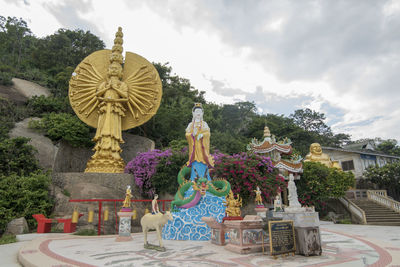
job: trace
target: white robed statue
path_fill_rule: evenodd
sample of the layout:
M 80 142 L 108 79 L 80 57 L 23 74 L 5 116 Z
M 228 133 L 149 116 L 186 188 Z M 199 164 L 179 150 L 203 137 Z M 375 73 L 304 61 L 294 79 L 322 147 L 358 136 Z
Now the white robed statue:
M 288 189 L 289 192 L 288 196 L 289 202 L 289 206 L 285 208 L 285 211 L 294 212 L 298 212 L 306 210 L 304 209 L 306 208 L 302 208 L 301 205 L 298 200 L 297 189 L 294 181 L 294 177 L 293 174 L 290 174 L 289 176 Z

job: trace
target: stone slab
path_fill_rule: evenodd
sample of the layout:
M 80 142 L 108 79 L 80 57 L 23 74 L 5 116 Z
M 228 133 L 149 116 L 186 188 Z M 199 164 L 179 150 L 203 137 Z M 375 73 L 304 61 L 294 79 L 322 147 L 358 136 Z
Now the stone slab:
M 296 253 L 299 254 L 307 256 L 315 255 L 320 256 L 322 253 L 322 246 L 320 232 L 319 227 L 295 227 L 296 245 Z
M 280 218 L 284 220 L 293 220 L 294 222 L 294 226 L 297 227 L 318 227 L 320 224 L 319 219 L 318 212 L 298 212 L 294 213 L 288 212 L 273 212 L 273 217 Z

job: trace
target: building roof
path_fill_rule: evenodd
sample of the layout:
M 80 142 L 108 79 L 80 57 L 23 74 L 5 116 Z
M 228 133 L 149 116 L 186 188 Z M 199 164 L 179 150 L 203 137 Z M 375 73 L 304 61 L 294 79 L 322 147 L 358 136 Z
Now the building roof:
M 272 162 L 276 169 L 277 168 L 285 169 L 286 170 L 293 173 L 302 173 L 303 171 L 301 162 L 296 162 L 298 163 L 288 161 L 283 159 L 281 159 L 281 160 L 277 162 Z
M 356 149 L 342 148 L 326 147 L 322 147 L 323 150 L 332 150 L 346 152 L 350 153 L 363 154 L 369 155 L 380 156 L 390 158 L 400 159 L 400 156 L 389 155 L 382 152 L 373 150 L 365 149 Z
M 374 150 L 375 152 L 376 146 L 376 145 L 374 141 L 372 140 L 367 140 L 367 141 L 351 144 L 346 145 L 342 146 L 343 149 L 358 150 L 366 150 L 364 149 L 370 150 Z
M 279 151 L 280 153 L 287 154 L 291 154 L 292 150 L 290 139 L 289 141 L 285 143 L 281 142 L 276 142 L 273 137 L 273 139 L 269 138 L 265 138 L 263 141 L 259 142 L 257 140 L 253 139 L 251 143 L 247 146 L 247 149 L 250 150 L 254 151 L 255 153 L 259 153 L 263 154 L 265 153 L 269 153 L 275 150 Z

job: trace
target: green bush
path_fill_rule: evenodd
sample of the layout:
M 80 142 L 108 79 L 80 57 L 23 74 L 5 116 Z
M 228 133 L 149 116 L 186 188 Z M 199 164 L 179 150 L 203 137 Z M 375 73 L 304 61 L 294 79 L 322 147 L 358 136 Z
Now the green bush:
M 0 142 L 0 175 L 9 175 L 13 173 L 20 175 L 26 175 L 39 169 L 39 165 L 37 160 L 35 159 L 34 154 L 36 150 L 33 146 L 29 145 L 28 143 L 30 139 L 23 137 L 19 137 L 11 139 L 5 139 Z
M 0 239 L 0 245 L 6 244 L 13 243 L 17 242 L 16 236 L 15 235 L 11 235 L 7 234 L 8 235 L 3 235 Z
M 31 230 L 37 225 L 35 219 L 31 216 L 34 214 L 43 214 L 47 217 L 50 213 L 53 205 L 51 200 L 49 197 L 49 193 L 48 189 L 50 184 L 50 179 L 49 175 L 41 172 L 36 172 L 29 175 L 21 175 L 13 174 L 6 176 L 4 175 L 0 176 L 0 215 L 0 232 L 4 232 L 6 226 L 8 222 L 15 218 L 21 217 L 25 217 Z
M 304 162 L 303 167 L 303 174 L 300 180 L 296 183 L 299 200 L 302 205 L 311 206 L 315 206 L 315 208 L 323 213 L 326 213 L 326 205 L 325 201 L 330 198 L 338 198 L 344 196 L 346 191 L 351 187 L 355 185 L 355 180 L 353 172 L 344 172 L 334 168 L 329 168 L 320 163 L 312 162 Z
M 38 83 L 44 86 L 48 85 L 47 84 L 46 81 L 47 77 L 46 73 L 36 68 L 27 68 L 25 71 L 16 73 L 16 77 L 26 80 Z
M 151 181 L 152 184 L 158 194 L 167 193 L 174 196 L 179 186 L 177 180 L 177 176 L 180 170 L 187 160 L 188 155 L 187 152 L 183 152 L 178 150 L 173 150 L 170 157 L 161 158 L 157 166 L 155 174 L 152 176 Z
M 5 99 L 0 98 L 0 140 L 7 138 L 8 138 L 8 134 L 10 130 L 14 127 L 14 123 L 23 119 L 29 116 L 29 110 L 26 106 L 18 105 L 12 101 Z
M 43 96 L 34 96 L 30 99 L 28 101 L 28 107 L 30 108 L 32 117 L 33 116 L 41 116 L 45 114 L 46 113 L 53 113 L 51 112 L 58 113 L 64 112 L 67 113 L 72 113 L 72 110 L 70 106 L 69 101 L 67 97 L 55 97 L 51 96 L 47 97 L 42 95 Z
M 11 73 L 5 72 L 0 72 L 0 85 L 11 85 L 13 84 L 12 80 L 13 76 Z
M 57 142 L 61 140 L 65 140 L 71 145 L 75 147 L 80 147 L 84 146 L 89 147 L 93 147 L 94 143 L 91 141 L 90 134 L 90 130 L 87 125 L 82 122 L 74 115 L 66 113 L 51 113 L 46 115 L 39 121 L 30 121 L 29 127 L 34 129 L 41 130 L 45 131 L 46 136 L 48 136 L 52 141 Z
M 74 235 L 87 236 L 93 236 L 97 235 L 97 232 L 93 229 L 84 229 L 80 230 L 75 233 L 74 234 Z
M 14 73 L 16 72 L 14 67 L 9 65 L 5 65 L 0 63 L 0 72 L 4 72 L 13 74 Z

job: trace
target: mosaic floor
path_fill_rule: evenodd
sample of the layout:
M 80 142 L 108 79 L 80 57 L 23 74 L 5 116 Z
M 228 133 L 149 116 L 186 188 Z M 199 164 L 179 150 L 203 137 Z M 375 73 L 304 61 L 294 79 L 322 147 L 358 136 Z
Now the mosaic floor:
M 36 239 L 20 249 L 19 258 L 23 265 L 38 266 L 51 266 L 55 267 L 80 266 L 189 266 L 294 266 L 383 266 L 400 267 L 400 242 L 384 243 L 380 240 L 363 236 L 361 229 L 358 233 L 341 232 L 336 229 L 328 229 L 321 227 L 323 250 L 322 256 L 305 257 L 300 255 L 281 257 L 275 259 L 267 254 L 257 254 L 241 255 L 230 252 L 222 247 L 214 245 L 207 241 L 181 241 L 163 240 L 167 252 L 160 252 L 143 249 L 143 235 L 134 233 L 132 242 L 115 242 L 115 236 L 97 237 L 86 237 L 66 236 L 60 237 L 55 235 Z M 150 243 L 157 243 L 156 237 L 153 232 L 149 237 Z

